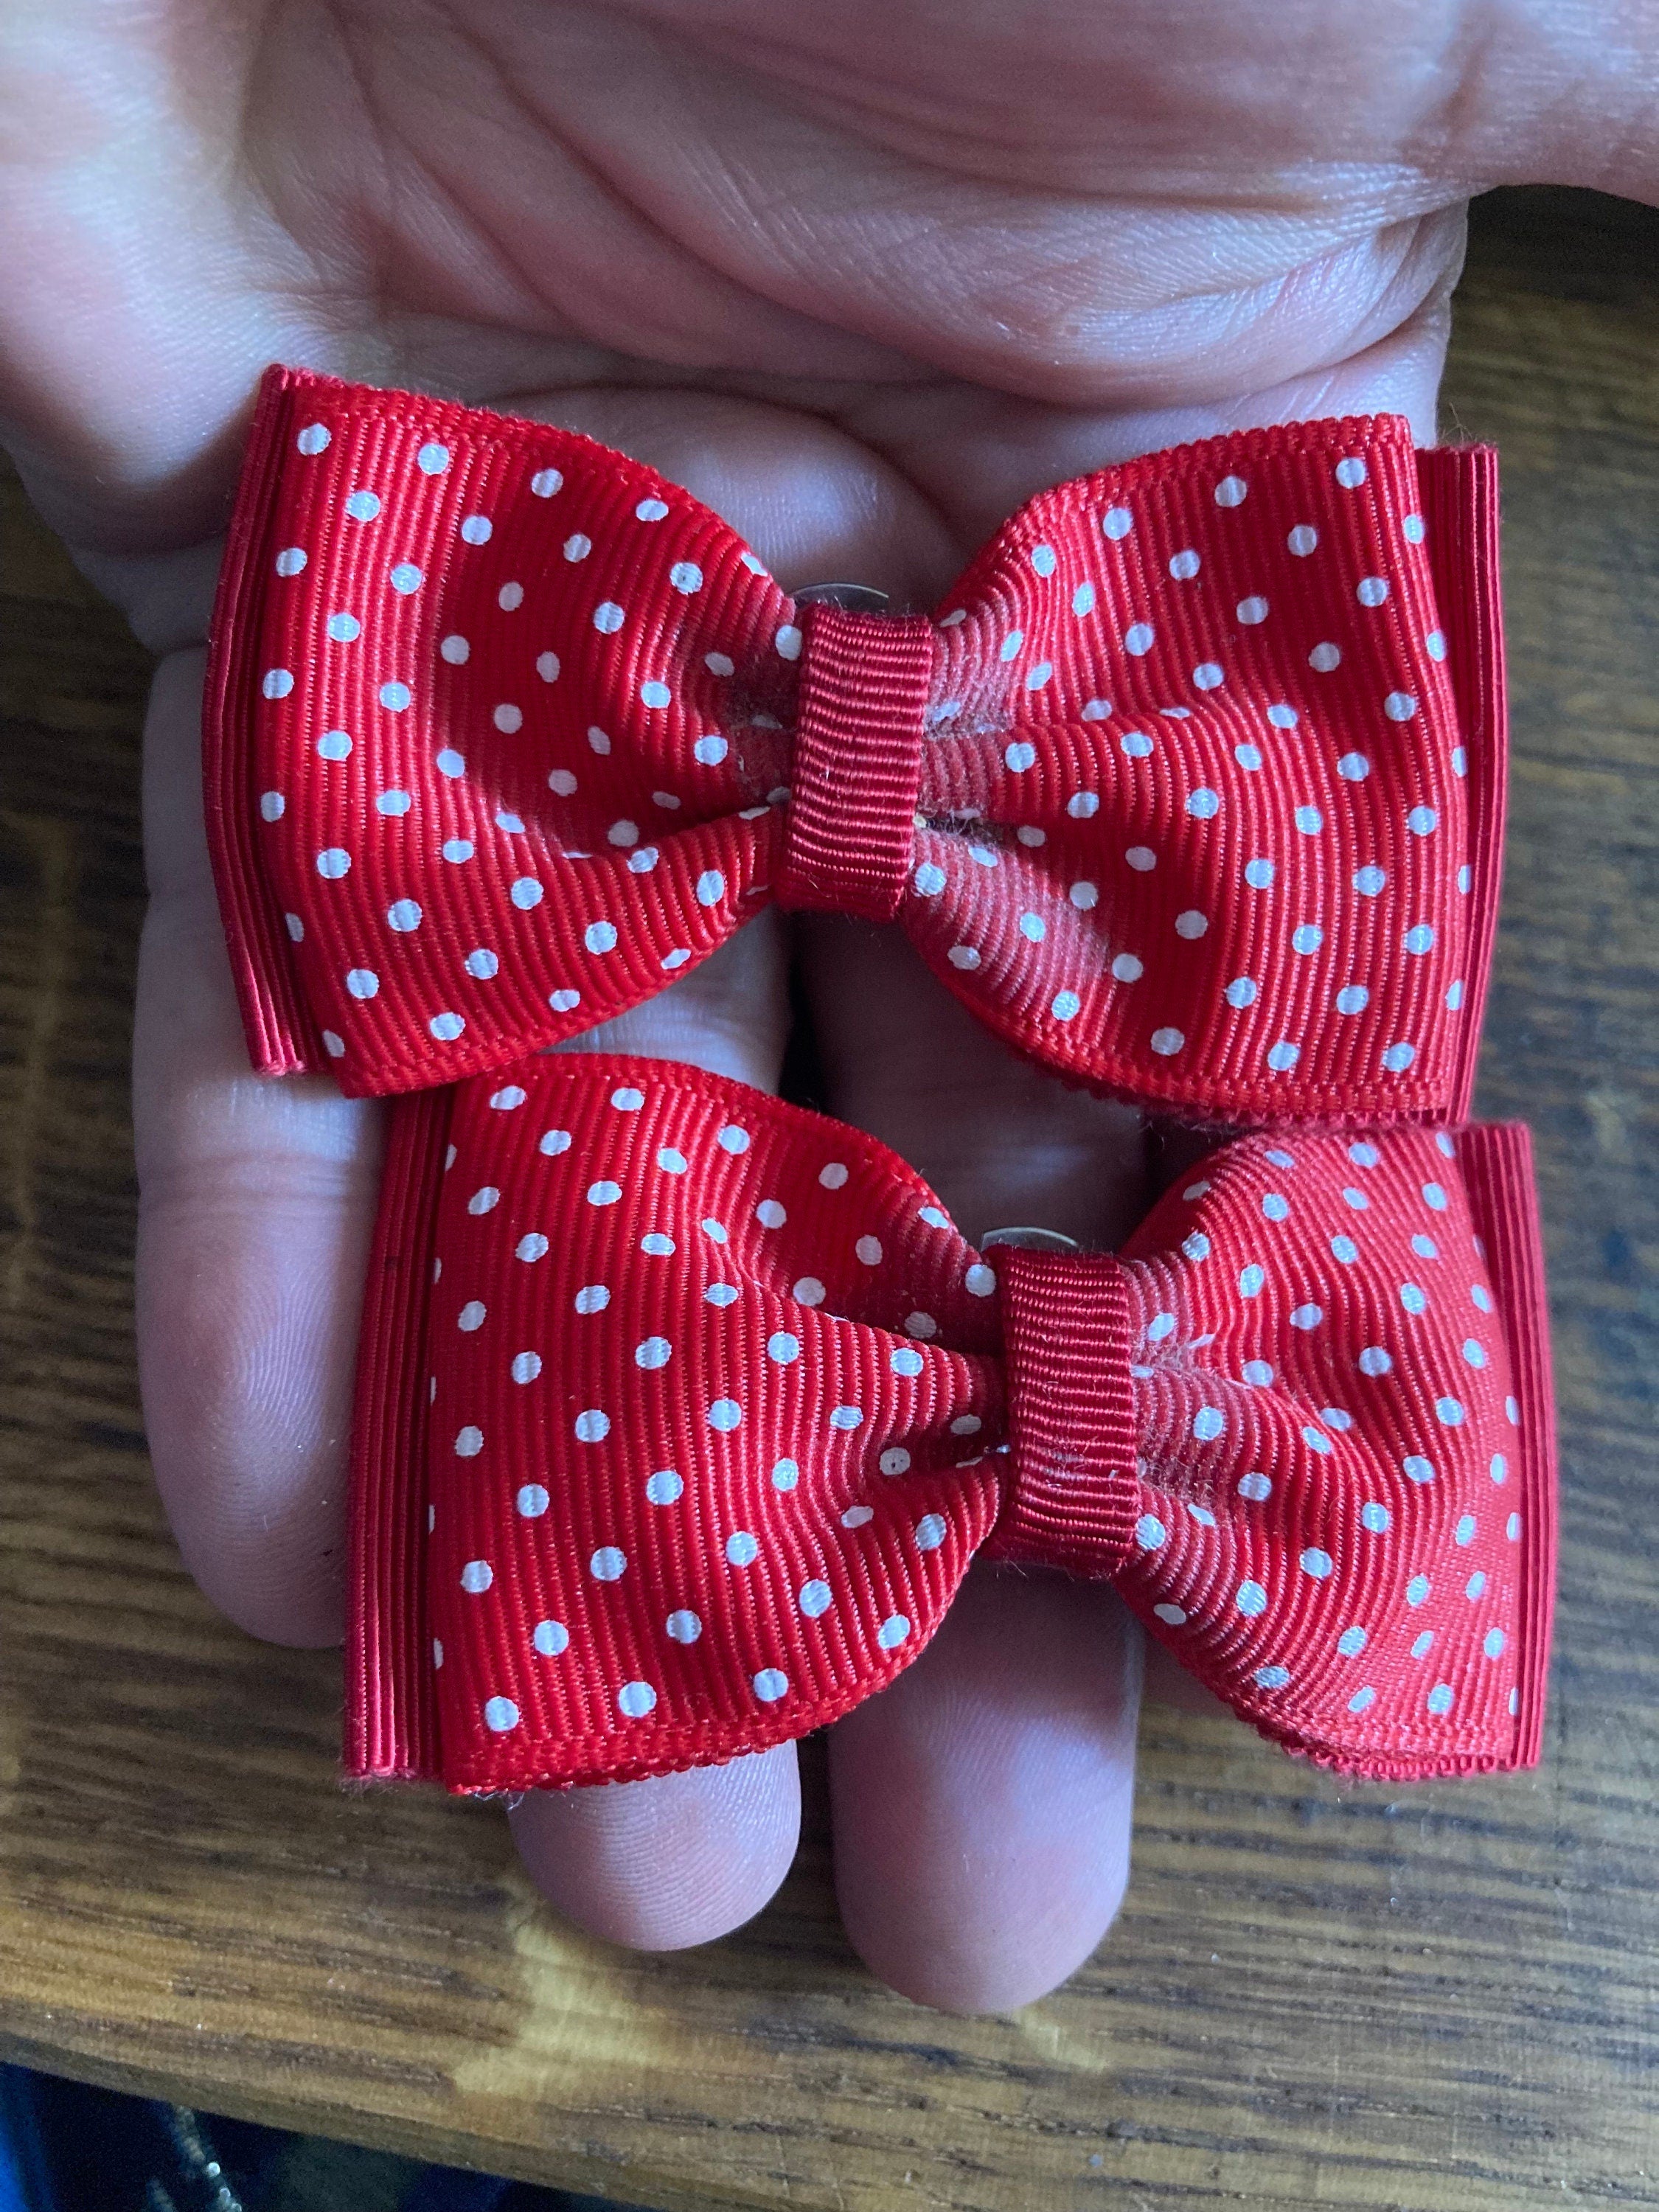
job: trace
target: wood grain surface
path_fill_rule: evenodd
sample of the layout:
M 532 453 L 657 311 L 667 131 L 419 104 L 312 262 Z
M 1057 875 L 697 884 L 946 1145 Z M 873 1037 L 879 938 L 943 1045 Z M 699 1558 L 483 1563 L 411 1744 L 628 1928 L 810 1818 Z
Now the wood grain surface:
M 924 2012 L 874 1986 L 838 1931 L 820 1798 L 797 1868 L 772 1909 L 728 1942 L 690 1955 L 634 1960 L 576 1936 L 539 1904 L 516 1871 L 499 1813 L 425 1794 L 351 1797 L 337 1787 L 337 1662 L 257 1646 L 215 1618 L 181 1571 L 150 1490 L 129 1338 L 132 1198 L 125 1074 L 141 904 L 136 764 L 145 660 L 4 483 L 0 900 L 0 2049 L 46 2069 L 665 2209 L 785 2205 L 806 2212 L 1059 2212 L 1099 2204 L 1524 2212 L 1547 2206 L 1659 2206 L 1659 1862 L 1652 1802 L 1659 1757 L 1654 1414 L 1659 1379 L 1659 217 L 1584 196 L 1504 194 L 1479 209 L 1447 393 L 1448 428 L 1504 447 L 1516 742 L 1508 882 L 1480 1105 L 1534 1123 L 1551 1258 L 1566 1495 L 1557 1653 L 1543 1766 L 1533 1776 L 1409 1790 L 1350 1785 L 1291 1764 L 1238 1726 L 1149 1708 L 1143 1729 L 1133 1890 L 1119 1928 L 1069 1986 L 1015 2016 L 964 2022 Z

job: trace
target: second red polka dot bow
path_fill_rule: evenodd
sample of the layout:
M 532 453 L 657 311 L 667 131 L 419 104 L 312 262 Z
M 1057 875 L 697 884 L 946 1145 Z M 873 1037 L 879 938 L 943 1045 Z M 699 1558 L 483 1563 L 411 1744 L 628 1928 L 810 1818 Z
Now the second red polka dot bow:
M 406 1091 L 487 1069 L 619 1013 L 707 956 L 767 901 L 899 921 L 935 973 L 1009 1044 L 1092 1088 L 1231 1120 L 1462 1118 L 1468 1109 L 1497 900 L 1504 768 L 1493 456 L 1486 449 L 1417 451 L 1397 418 L 1326 421 L 1242 433 L 1125 464 L 1037 496 L 995 535 L 929 619 L 851 614 L 789 599 L 727 525 L 653 471 L 576 435 L 431 399 L 271 371 L 256 419 L 216 612 L 207 723 L 208 816 L 222 909 L 253 1063 L 265 1073 L 328 1067 L 349 1093 Z
M 879 1690 L 927 1644 L 975 1553 L 1110 1579 L 1152 1632 L 1245 1718 L 1291 1749 L 1350 1772 L 1403 1778 L 1528 1765 L 1537 1758 L 1553 1582 L 1554 1463 L 1547 1334 L 1528 1139 L 1519 1127 L 1256 1136 L 1222 1147 L 1158 1204 L 1120 1256 L 974 1251 L 917 1175 L 872 1138 L 689 1067 L 617 1056 L 558 1055 L 398 1105 L 362 1336 L 355 1449 L 347 1766 L 360 1777 L 434 1774 L 467 1791 L 629 1778 L 720 1759 L 805 1734 Z

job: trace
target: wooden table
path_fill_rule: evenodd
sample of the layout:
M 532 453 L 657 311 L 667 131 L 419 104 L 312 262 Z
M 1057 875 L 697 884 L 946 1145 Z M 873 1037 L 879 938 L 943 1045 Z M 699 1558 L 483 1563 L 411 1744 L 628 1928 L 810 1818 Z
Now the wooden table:
M 1286 1761 L 1238 1726 L 1147 1711 L 1131 1903 L 1102 1952 L 1064 1990 L 1016 2016 L 964 2022 L 926 2013 L 873 1986 L 838 1932 L 820 1803 L 795 1871 L 773 1908 L 726 1943 L 687 1956 L 631 1960 L 562 1927 L 518 1875 L 498 1813 L 427 1794 L 350 1798 L 336 1786 L 337 1661 L 258 1647 L 213 1616 L 181 1571 L 149 1488 L 128 1328 L 132 1206 L 125 1085 L 129 1000 L 142 901 L 135 769 L 145 661 L 4 487 L 4 793 L 0 818 L 0 2042 L 10 2055 L 70 2075 L 662 2208 L 786 2205 L 807 2212 L 1059 2212 L 1072 2206 L 1357 2207 L 1492 2212 L 1584 2204 L 1658 2207 L 1659 1854 L 1650 1801 L 1659 1762 L 1654 1473 L 1659 1380 L 1659 307 L 1651 286 L 1659 219 L 1583 196 L 1504 195 L 1480 210 L 1447 394 L 1449 427 L 1504 447 L 1516 715 L 1510 860 L 1480 1103 L 1536 1127 L 1552 1265 L 1566 1492 L 1557 1653 L 1544 1763 L 1535 1775 L 1445 1788 L 1352 1787 Z

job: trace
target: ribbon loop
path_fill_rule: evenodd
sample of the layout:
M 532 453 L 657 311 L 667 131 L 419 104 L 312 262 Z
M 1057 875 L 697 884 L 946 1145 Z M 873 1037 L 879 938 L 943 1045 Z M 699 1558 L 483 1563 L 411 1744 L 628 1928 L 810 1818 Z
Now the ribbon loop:
M 921 777 L 925 711 L 931 691 L 934 656 L 933 626 L 927 619 L 851 612 L 823 602 L 802 608 L 803 663 L 788 833 L 775 896 L 785 909 L 840 912 L 874 921 L 891 921 L 900 908 L 913 848 L 915 812 Z
M 986 1555 L 1059 1569 L 1082 1578 L 1109 1578 L 1127 1553 L 1139 1510 L 1133 1387 L 1130 1375 L 1131 1306 L 1124 1269 L 1110 1255 L 1057 1253 L 1008 1248 L 999 1255 L 999 1288 L 1009 1395 L 1009 1437 L 1015 1473 Z

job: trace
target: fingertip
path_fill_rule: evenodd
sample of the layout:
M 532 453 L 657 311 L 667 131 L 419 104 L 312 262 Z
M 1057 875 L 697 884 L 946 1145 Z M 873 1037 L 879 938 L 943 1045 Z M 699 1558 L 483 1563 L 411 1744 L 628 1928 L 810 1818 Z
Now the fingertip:
M 1103 1941 L 1127 1887 L 1140 1657 L 1139 1632 L 1120 1604 L 1099 1589 L 1003 1571 L 970 1574 L 931 1650 L 889 1689 L 840 1724 L 830 1738 L 836 1887 L 848 1935 L 875 1975 L 912 2000 L 951 2013 L 1004 2012 L 1036 1999 L 1066 1978 Z
M 531 1880 L 553 1905 L 591 1935 L 629 1948 L 652 1951 L 683 1949 L 718 1940 L 764 1908 L 789 1871 L 799 1838 L 800 1803 L 796 1747 L 788 1743 L 726 1763 L 640 1782 L 531 1794 L 509 1815 L 515 1841 Z

